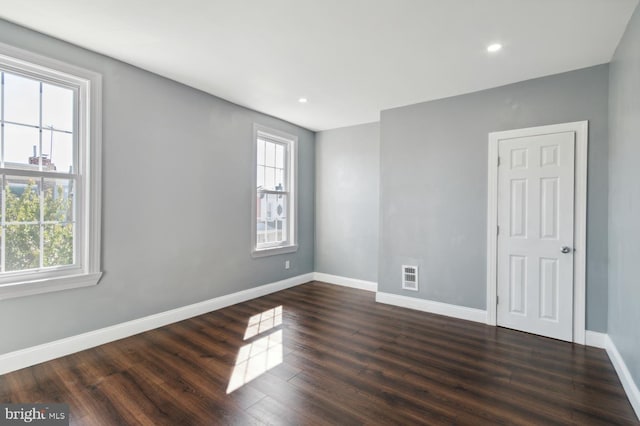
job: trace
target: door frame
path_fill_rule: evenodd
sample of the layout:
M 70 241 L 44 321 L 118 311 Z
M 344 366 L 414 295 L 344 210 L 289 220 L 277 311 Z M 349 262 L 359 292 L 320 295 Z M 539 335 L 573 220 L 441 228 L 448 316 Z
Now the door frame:
M 518 129 L 488 133 L 488 178 L 487 243 L 487 324 L 497 326 L 497 249 L 498 191 L 498 145 L 501 140 L 563 132 L 575 132 L 575 161 L 574 224 L 574 256 L 573 260 L 574 274 L 573 326 L 573 342 L 584 345 L 586 332 L 586 239 L 587 185 L 588 121 L 574 122 Z

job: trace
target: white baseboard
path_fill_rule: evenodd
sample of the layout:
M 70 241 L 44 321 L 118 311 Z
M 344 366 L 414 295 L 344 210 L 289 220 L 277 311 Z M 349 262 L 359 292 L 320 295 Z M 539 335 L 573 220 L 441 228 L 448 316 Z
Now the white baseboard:
M 376 302 L 398 306 L 451 317 L 471 321 L 486 323 L 487 316 L 487 312 L 483 310 L 444 303 L 411 297 L 387 293 L 378 292 L 376 295 Z
M 314 273 L 308 273 L 291 278 L 193 304 L 85 333 L 24 349 L 0 355 L 0 374 L 4 374 L 107 343 L 213 311 L 282 290 L 312 281 L 314 277 Z
M 594 347 L 599 348 L 606 348 L 606 342 L 607 334 L 603 333 L 587 330 L 585 332 L 585 345 Z
M 314 272 L 314 280 L 347 287 L 369 291 L 376 292 L 378 286 L 376 282 L 367 281 L 363 280 L 350 278 L 334 275 L 324 273 Z
M 623 359 L 614 343 L 607 334 L 605 337 L 605 348 L 610 359 L 615 369 L 630 402 L 639 420 L 640 420 L 640 391 L 637 384 L 634 381 Z

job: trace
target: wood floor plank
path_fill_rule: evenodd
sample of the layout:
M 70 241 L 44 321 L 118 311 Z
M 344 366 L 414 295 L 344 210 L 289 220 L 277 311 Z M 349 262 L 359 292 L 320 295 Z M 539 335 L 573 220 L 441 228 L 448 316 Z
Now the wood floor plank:
M 370 424 L 374 425 L 441 424 L 476 425 L 512 424 L 639 425 L 605 350 L 567 343 L 506 329 L 375 303 L 374 293 L 317 282 L 312 282 L 15 372 L 0 377 L 0 402 L 64 402 L 70 404 L 70 425 L 157 425 Z M 281 317 L 274 322 L 275 309 L 282 309 Z

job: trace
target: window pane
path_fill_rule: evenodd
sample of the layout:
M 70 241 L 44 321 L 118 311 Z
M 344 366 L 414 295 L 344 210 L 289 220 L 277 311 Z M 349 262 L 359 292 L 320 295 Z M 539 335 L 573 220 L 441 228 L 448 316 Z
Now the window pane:
M 277 234 L 276 237 L 278 241 L 282 241 L 286 239 L 285 237 L 284 230 L 283 225 L 284 227 L 284 222 L 281 220 L 277 220 L 276 223 Z
M 273 218 L 273 228 L 275 231 L 273 235 L 273 240 L 277 242 L 282 242 L 286 240 L 286 234 L 284 231 L 286 224 L 286 196 L 282 195 L 272 195 L 273 209 L 272 220 Z
M 277 145 L 276 148 L 276 162 L 275 166 L 279 168 L 283 168 L 284 166 L 284 161 L 285 159 L 284 154 L 285 150 L 283 145 Z
M 40 218 L 40 200 L 39 196 L 40 190 L 40 181 L 33 178 L 23 177 L 7 177 L 5 181 L 5 211 L 6 213 L 5 222 L 39 222 Z
M 264 179 L 264 175 L 265 171 L 264 170 L 264 166 L 258 165 L 257 170 L 257 188 L 264 188 L 264 183 L 265 185 Z
M 277 190 L 281 190 L 283 191 L 287 189 L 285 185 L 284 178 L 284 174 L 282 169 L 276 169 L 275 174 L 276 174 L 275 178 L 276 188 Z
M 7 225 L 5 232 L 6 249 L 5 268 L 6 271 L 16 271 L 35 268 L 39 267 L 39 261 L 40 225 Z
M 63 173 L 74 173 L 73 162 L 73 135 L 68 133 L 60 132 L 45 128 L 43 131 L 42 145 L 43 157 L 43 171 L 57 171 Z
M 40 122 L 39 107 L 40 109 L 40 83 L 37 81 L 8 73 L 4 73 L 4 90 L 5 114 L 4 119 L 7 121 L 39 126 Z
M 275 154 L 276 144 L 269 142 L 267 142 L 265 148 L 265 165 L 272 167 L 275 167 Z
M 265 141 L 258 138 L 257 143 L 257 164 L 260 165 L 264 165 L 265 163 Z
M 63 179 L 44 179 L 44 198 L 43 202 L 44 210 L 43 215 L 44 221 L 69 222 L 73 222 L 73 217 L 74 181 Z
M 273 194 L 274 210 L 274 218 L 280 220 L 285 220 L 287 215 L 286 207 L 287 195 L 277 195 Z
M 271 190 L 275 190 L 275 171 L 274 169 L 270 167 L 266 167 L 265 170 L 265 189 Z
M 52 127 L 59 130 L 73 131 L 73 98 L 74 92 L 70 89 L 56 86 L 49 84 L 43 83 L 42 94 L 42 124 L 43 128 Z
M 286 229 L 287 225 L 286 208 L 287 195 L 273 194 L 258 194 L 257 223 L 257 243 L 276 243 L 286 241 L 287 237 Z
M 40 136 L 39 129 L 9 124 L 5 124 L 4 133 L 5 142 L 4 155 L 5 167 L 16 167 L 22 169 L 29 169 L 38 170 L 39 159 L 38 156 L 38 151 Z M 29 166 L 23 167 L 25 165 Z
M 69 265 L 73 264 L 73 224 L 57 224 L 53 225 L 43 225 L 43 266 L 45 267 Z
M 266 242 L 266 211 L 267 195 L 263 193 L 258 193 L 256 199 L 256 204 L 257 242 L 258 244 Z

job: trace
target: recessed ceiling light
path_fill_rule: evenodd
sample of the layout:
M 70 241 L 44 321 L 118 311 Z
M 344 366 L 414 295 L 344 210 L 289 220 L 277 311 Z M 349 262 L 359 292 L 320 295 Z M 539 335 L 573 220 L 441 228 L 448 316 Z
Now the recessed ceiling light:
M 308 99 L 304 97 L 302 97 L 298 99 L 298 102 L 301 103 L 307 103 L 308 101 Z
M 502 49 L 502 45 L 499 43 L 496 43 L 492 44 L 487 47 L 487 51 L 491 53 L 497 52 L 501 50 Z

